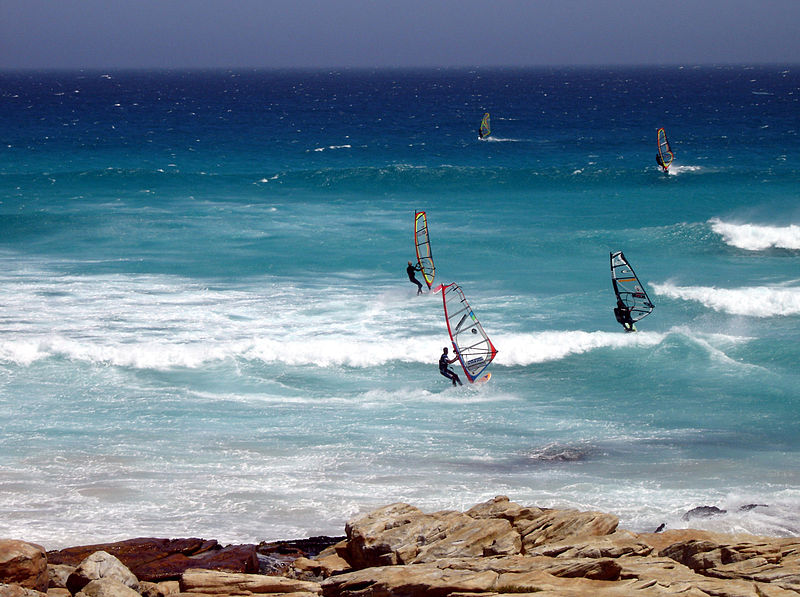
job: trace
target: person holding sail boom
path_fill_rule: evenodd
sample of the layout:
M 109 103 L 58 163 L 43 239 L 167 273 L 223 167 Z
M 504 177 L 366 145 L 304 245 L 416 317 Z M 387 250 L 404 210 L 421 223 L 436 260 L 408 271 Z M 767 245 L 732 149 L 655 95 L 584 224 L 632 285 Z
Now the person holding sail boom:
M 463 385 L 458 375 L 447 366 L 458 359 L 457 355 L 450 359 L 448 357 L 448 348 L 444 346 L 443 352 L 439 360 L 439 368 L 440 374 L 451 380 L 453 386 L 459 385 Z
M 626 332 L 637 331 L 631 316 L 630 308 L 626 306 L 622 300 L 618 298 L 617 301 L 617 305 L 614 309 L 614 314 L 617 321 L 625 328 Z
M 408 261 L 408 266 L 406 269 L 409 280 L 413 283 L 417 285 L 417 295 L 422 294 L 422 284 L 417 280 L 415 276 L 415 272 L 421 271 L 421 265 L 414 266 L 411 261 Z

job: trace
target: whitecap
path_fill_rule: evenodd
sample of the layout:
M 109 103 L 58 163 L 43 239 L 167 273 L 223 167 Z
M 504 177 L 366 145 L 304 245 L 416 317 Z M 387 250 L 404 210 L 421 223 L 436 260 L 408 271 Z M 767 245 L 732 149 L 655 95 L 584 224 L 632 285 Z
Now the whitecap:
M 759 251 L 774 248 L 800 250 L 800 226 L 793 224 L 786 226 L 774 226 L 743 223 L 737 223 L 725 222 L 717 218 L 712 218 L 709 222 L 713 231 L 721 236 L 726 244 L 750 251 Z

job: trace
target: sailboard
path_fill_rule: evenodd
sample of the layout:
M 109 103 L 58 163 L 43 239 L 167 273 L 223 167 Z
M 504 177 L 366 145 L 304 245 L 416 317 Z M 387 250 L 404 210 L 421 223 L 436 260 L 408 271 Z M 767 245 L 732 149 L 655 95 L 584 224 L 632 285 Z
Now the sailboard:
M 431 288 L 435 277 L 435 267 L 431 251 L 426 211 L 415 212 L 415 234 L 416 256 L 424 279 L 429 289 Z
M 629 310 L 631 321 L 635 323 L 650 314 L 655 307 L 646 292 L 642 284 L 624 255 L 622 251 L 610 252 L 611 280 L 617 300 L 622 302 Z
M 445 318 L 452 344 L 461 365 L 470 383 L 486 381 L 491 377 L 491 373 L 484 373 L 498 352 L 485 332 L 467 301 L 461 288 L 456 283 L 440 286 L 442 294 Z
M 657 132 L 657 138 L 658 148 L 657 161 L 665 173 L 667 171 L 674 158 L 674 154 L 670 147 L 664 128 L 659 128 Z
M 484 138 L 488 137 L 491 133 L 490 119 L 490 115 L 487 111 L 484 115 L 481 122 L 479 130 L 479 138 L 483 139 Z

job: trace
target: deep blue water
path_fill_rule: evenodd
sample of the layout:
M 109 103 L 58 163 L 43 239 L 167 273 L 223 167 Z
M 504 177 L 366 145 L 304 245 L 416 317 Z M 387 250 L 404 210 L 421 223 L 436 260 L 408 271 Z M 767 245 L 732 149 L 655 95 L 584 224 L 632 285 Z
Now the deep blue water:
M 340 533 L 352 514 L 402 500 L 429 510 L 467 507 L 501 493 L 525 505 L 605 510 L 617 514 L 628 530 L 651 530 L 661 524 L 772 534 L 800 534 L 799 400 L 800 218 L 798 211 L 800 69 L 794 66 L 621 69 L 207 72 L 44 72 L 0 73 L 0 509 L 0 536 L 25 538 L 51 547 L 137 536 L 200 536 L 238 542 Z M 435 363 L 448 338 L 439 294 L 417 297 L 403 270 L 413 255 L 414 210 L 427 211 L 438 282 L 458 282 L 499 351 L 488 385 L 452 390 Z M 657 307 L 627 335 L 614 320 L 608 254 L 624 249 Z M 656 128 L 665 126 L 677 157 L 667 176 L 655 164 Z M 728 513 L 713 519 L 684 521 L 681 514 L 697 505 L 717 505 Z M 479 142 L 476 129 L 484 112 L 492 113 L 493 135 Z

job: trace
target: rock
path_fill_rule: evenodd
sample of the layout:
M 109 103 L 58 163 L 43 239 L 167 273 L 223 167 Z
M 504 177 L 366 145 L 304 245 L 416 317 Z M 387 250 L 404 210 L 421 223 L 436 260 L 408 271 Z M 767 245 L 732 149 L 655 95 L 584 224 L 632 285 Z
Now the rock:
M 140 581 L 139 586 L 139 593 L 144 597 L 164 597 L 179 593 L 180 591 L 179 581 L 164 581 L 159 583 L 155 583 L 147 581 Z
M 614 532 L 618 525 L 618 518 L 612 515 L 598 512 L 581 512 L 574 510 L 548 510 L 535 517 L 518 519 L 514 525 L 522 537 L 523 552 L 527 553 L 533 550 L 539 545 L 570 540 L 583 537 L 607 535 Z
M 52 587 L 47 589 L 47 597 L 72 597 L 72 595 L 67 588 L 56 587 L 54 588 Z
M 216 542 L 193 538 L 172 540 L 168 539 L 139 538 L 120 542 L 89 546 L 75 547 L 47 553 L 50 563 L 76 565 L 87 556 L 97 551 L 105 551 L 115 556 L 133 572 L 139 579 L 154 582 L 178 579 L 183 572 L 190 568 L 205 568 L 250 573 L 260 570 L 255 545 L 235 545 L 223 547 Z
M 767 508 L 769 506 L 766 504 L 747 504 L 739 507 L 739 511 L 749 511 L 759 507 Z
M 458 591 L 477 593 L 489 591 L 494 586 L 498 575 L 492 571 L 476 572 L 469 570 L 443 569 L 433 564 L 411 565 L 368 568 L 332 577 L 322 583 L 322 594 L 326 597 L 351 597 L 428 596 L 433 597 L 444 596 Z
M 0 583 L 0 597 L 46 597 L 46 593 L 24 587 L 18 584 L 8 584 Z
M 519 553 L 521 546 L 520 538 L 508 520 L 500 518 L 475 518 L 463 513 L 448 511 L 426 514 L 406 504 L 394 504 L 349 522 L 346 527 L 348 539 L 348 554 L 346 558 L 354 568 L 388 565 L 422 563 L 444 558 L 471 556 L 475 557 Z
M 180 590 L 185 593 L 195 593 L 221 595 L 256 593 L 307 593 L 318 595 L 322 592 L 318 583 L 299 580 L 276 576 L 222 572 L 199 569 L 190 569 L 185 572 L 180 581 Z
M 183 539 L 136 538 L 124 541 L 109 543 L 74 547 L 48 552 L 48 563 L 53 564 L 65 564 L 76 566 L 88 556 L 98 551 L 104 551 L 116 557 L 135 573 L 136 568 L 143 563 L 149 562 L 179 553 L 188 557 L 202 554 L 220 547 L 217 541 L 193 538 Z
M 305 539 L 287 541 L 263 542 L 258 545 L 256 550 L 259 566 L 259 572 L 263 574 L 280 574 L 287 570 L 296 559 L 303 557 L 312 558 L 340 543 L 345 537 L 318 536 Z
M 727 511 L 714 506 L 700 506 L 687 511 L 682 517 L 683 521 L 687 521 L 693 518 L 705 518 L 725 514 Z
M 553 557 L 587 558 L 601 558 L 605 557 L 616 558 L 633 555 L 644 556 L 648 555 L 654 550 L 651 546 L 638 539 L 636 535 L 627 531 L 618 530 L 611 534 L 599 537 L 585 537 L 576 539 L 544 544 L 529 550 L 526 555 L 541 555 Z
M 75 567 L 73 566 L 62 564 L 48 564 L 48 575 L 49 581 L 48 588 L 62 588 L 66 589 L 66 583 L 69 576 L 75 571 Z
M 75 595 L 75 597 L 139 597 L 139 593 L 129 586 L 112 577 L 105 577 L 93 580 L 84 586 L 82 590 Z
M 77 565 L 86 556 L 97 551 L 105 551 L 115 556 L 133 572 L 139 579 L 154 582 L 169 580 L 177 580 L 184 571 L 190 568 L 205 568 L 250 573 L 258 572 L 259 568 L 255 545 L 234 545 L 223 547 L 216 542 L 193 538 L 187 539 L 172 539 L 139 538 L 125 541 L 98 545 L 74 547 L 48 553 L 48 559 L 52 563 Z
M 45 551 L 41 546 L 23 541 L 7 539 L 0 539 L 0 582 L 19 585 L 24 588 L 31 589 L 41 592 L 46 592 L 49 582 L 49 577 L 47 567 L 47 560 Z
M 134 591 L 138 593 L 139 585 L 137 577 L 116 557 L 103 551 L 98 551 L 85 558 L 67 579 L 67 587 L 73 595 L 80 591 L 93 580 L 106 579 L 112 579 L 124 585 Z
M 326 578 L 336 574 L 340 574 L 351 570 L 350 565 L 342 558 L 335 554 L 325 556 L 313 559 L 302 557 L 297 559 L 292 563 L 290 576 L 299 579 L 320 582 Z
M 208 551 L 197 555 L 187 556 L 180 554 L 173 554 L 167 557 L 142 564 L 136 568 L 137 575 L 152 582 L 177 579 L 187 570 L 193 568 L 224 571 L 231 572 L 256 573 L 260 570 L 255 545 L 246 544 L 244 545 L 234 545 Z

